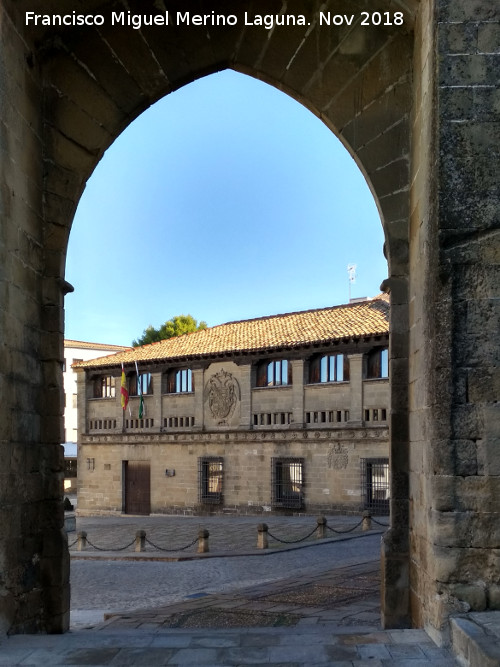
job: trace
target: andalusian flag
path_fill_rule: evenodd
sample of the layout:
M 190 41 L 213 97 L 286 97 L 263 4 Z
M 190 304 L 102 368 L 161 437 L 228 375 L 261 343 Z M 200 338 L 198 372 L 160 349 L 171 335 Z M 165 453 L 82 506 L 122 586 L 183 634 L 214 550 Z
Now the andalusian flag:
M 122 363 L 121 386 L 121 406 L 125 412 L 129 399 L 129 394 L 127 388 L 126 376 L 125 373 L 123 363 Z
M 139 393 L 140 399 L 138 417 L 140 419 L 142 419 L 144 415 L 144 406 L 142 386 L 142 380 L 139 374 L 137 362 L 135 362 L 136 369 L 137 385 Z

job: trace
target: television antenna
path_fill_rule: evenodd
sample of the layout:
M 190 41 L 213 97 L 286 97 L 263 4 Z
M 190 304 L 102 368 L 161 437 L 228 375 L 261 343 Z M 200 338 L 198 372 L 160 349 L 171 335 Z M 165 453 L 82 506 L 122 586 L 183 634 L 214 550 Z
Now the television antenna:
M 349 302 L 351 299 L 351 285 L 356 282 L 356 271 L 357 265 L 355 264 L 348 264 L 347 269 L 348 274 L 349 294 Z

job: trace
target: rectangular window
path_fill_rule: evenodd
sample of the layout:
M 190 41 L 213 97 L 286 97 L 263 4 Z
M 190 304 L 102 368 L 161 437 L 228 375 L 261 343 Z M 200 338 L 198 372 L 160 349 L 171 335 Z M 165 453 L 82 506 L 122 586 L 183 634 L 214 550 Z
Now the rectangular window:
M 314 383 L 340 382 L 349 380 L 349 364 L 347 356 L 343 354 L 336 354 L 316 357 L 310 361 L 309 382 Z
M 175 389 L 176 393 L 192 392 L 192 373 L 190 369 L 183 369 L 176 372 L 176 382 Z
M 383 348 L 381 349 L 375 350 L 370 353 L 367 358 L 367 373 L 366 377 L 369 379 L 388 378 L 389 373 L 388 354 L 388 348 Z
M 223 457 L 201 457 L 198 459 L 199 471 L 199 502 L 203 504 L 222 504 Z
M 388 378 L 389 374 L 388 359 L 388 350 L 387 348 L 381 351 L 381 377 L 386 378 Z
M 194 383 L 191 369 L 180 369 L 176 370 L 170 370 L 167 374 L 163 376 L 164 380 L 164 385 L 163 389 L 164 393 L 188 393 L 194 391 Z
M 272 503 L 273 507 L 277 507 L 298 509 L 303 507 L 304 471 L 304 460 L 301 458 L 272 458 Z
M 128 388 L 130 396 L 137 396 L 151 394 L 153 393 L 153 385 L 151 373 L 145 372 L 140 373 L 132 372 L 128 378 Z
M 274 360 L 260 363 L 257 369 L 256 386 L 259 387 L 284 386 L 292 384 L 292 371 L 291 364 L 286 360 Z
M 94 378 L 94 398 L 115 398 L 115 379 L 111 376 L 102 376 Z

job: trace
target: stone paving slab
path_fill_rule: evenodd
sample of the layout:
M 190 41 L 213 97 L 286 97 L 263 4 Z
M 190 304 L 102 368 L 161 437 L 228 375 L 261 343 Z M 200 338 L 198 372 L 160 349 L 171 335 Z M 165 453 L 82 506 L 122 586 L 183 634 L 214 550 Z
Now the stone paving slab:
M 272 665 L 284 667 L 427 667 L 450 667 L 457 664 L 450 652 L 436 646 L 423 630 L 381 630 L 379 600 L 379 562 L 373 561 L 352 566 L 314 572 L 271 583 L 261 583 L 243 590 L 198 596 L 162 607 L 112 615 L 106 621 L 88 629 L 74 630 L 64 635 L 0 637 L 0 666 L 34 665 L 169 665 L 207 667 L 223 667 L 227 665 Z M 116 523 L 116 516 L 107 526 L 100 516 L 98 522 L 101 532 L 95 536 L 117 544 L 131 528 L 144 529 L 144 518 Z M 255 529 L 255 516 L 232 522 L 237 525 L 230 530 L 225 520 L 225 538 L 217 543 L 225 549 L 238 551 L 241 535 L 241 524 L 246 525 L 249 536 Z M 293 518 L 281 519 L 280 530 L 296 535 L 312 524 L 309 516 L 306 522 Z M 159 538 L 165 538 L 168 529 L 164 518 L 146 517 Z M 272 614 L 276 615 L 278 625 L 264 626 L 261 620 Z M 178 626 L 188 617 L 193 627 L 171 627 L 173 617 Z M 250 617 L 255 626 L 239 625 Z M 230 617 L 235 624 L 231 627 L 223 626 Z M 345 520 L 343 526 L 353 525 L 352 517 Z M 187 524 L 185 536 L 192 527 Z M 97 521 L 89 517 L 86 522 Z
M 405 643 L 398 641 L 398 631 L 362 633 L 338 635 L 332 627 L 289 628 L 250 629 L 175 631 L 147 632 L 135 630 L 123 633 L 79 631 L 60 636 L 46 644 L 41 636 L 19 636 L 0 640 L 0 665 L 16 666 L 21 665 L 149 665 L 195 665 L 199 667 L 234 665 L 267 665 L 301 667 L 339 667 L 358 667 L 379 665 L 383 667 L 454 667 L 457 663 L 446 650 L 437 648 L 427 636 L 423 640 L 420 631 L 405 631 Z

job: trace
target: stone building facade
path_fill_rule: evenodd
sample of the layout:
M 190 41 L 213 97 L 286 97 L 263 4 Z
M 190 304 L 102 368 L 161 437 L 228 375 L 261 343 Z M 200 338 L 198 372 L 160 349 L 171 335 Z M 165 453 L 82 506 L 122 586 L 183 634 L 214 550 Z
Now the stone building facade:
M 385 294 L 377 298 L 343 306 L 232 323 L 78 364 L 79 442 L 78 510 L 81 514 L 112 511 L 147 514 L 151 512 L 186 513 L 221 512 L 257 513 L 264 512 L 358 512 L 366 507 L 387 514 L 389 501 L 388 470 L 389 446 L 387 420 L 389 412 L 388 347 L 388 303 Z M 130 398 L 125 410 L 121 406 L 122 365 Z
M 77 375 L 71 366 L 79 362 L 129 349 L 125 346 L 64 339 L 64 346 L 63 377 L 63 384 L 65 397 L 64 406 L 64 443 L 77 443 L 77 438 L 78 419 L 77 416 Z
M 63 438 L 64 454 L 64 493 L 76 493 L 77 489 L 77 430 L 78 426 L 77 407 L 77 376 L 71 365 L 79 362 L 123 350 L 129 349 L 125 346 L 113 345 L 65 339 L 64 344 L 63 378 L 64 396 L 64 434 Z

